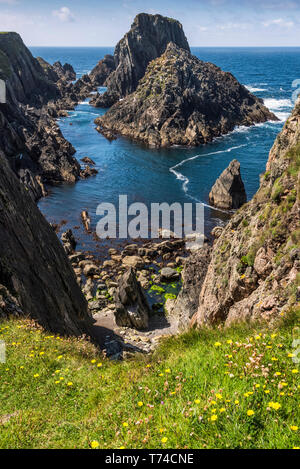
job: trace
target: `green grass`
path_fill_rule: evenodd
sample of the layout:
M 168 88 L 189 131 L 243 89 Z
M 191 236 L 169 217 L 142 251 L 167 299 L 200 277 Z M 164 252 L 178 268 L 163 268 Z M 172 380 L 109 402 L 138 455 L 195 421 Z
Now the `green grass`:
M 298 365 L 294 363 L 292 341 L 300 335 L 295 326 L 299 317 L 282 319 L 280 327 L 275 330 L 245 326 L 223 329 L 203 329 L 165 340 L 153 356 L 140 356 L 125 362 L 111 362 L 102 358 L 101 354 L 87 341 L 53 336 L 40 330 L 31 321 L 11 320 L 0 323 L 0 340 L 4 340 L 7 346 L 7 362 L 0 365 L 0 448 L 89 448 L 95 440 L 100 448 L 289 448 L 300 447 L 300 410 Z M 270 401 L 277 408 L 270 408 Z

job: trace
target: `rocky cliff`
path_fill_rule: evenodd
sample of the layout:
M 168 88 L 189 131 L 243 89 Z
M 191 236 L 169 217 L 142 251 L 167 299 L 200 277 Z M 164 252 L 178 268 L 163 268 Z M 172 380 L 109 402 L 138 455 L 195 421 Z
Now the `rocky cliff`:
M 170 43 L 163 55 L 153 61 L 149 64 L 145 75 L 140 81 L 136 91 L 117 103 L 102 117 L 95 121 L 100 132 L 112 131 L 143 142 L 151 146 L 160 147 L 175 145 L 197 145 L 210 142 L 216 137 L 233 130 L 235 126 L 244 125 L 248 126 L 269 120 L 278 120 L 275 115 L 266 108 L 261 100 L 252 94 L 234 78 L 232 74 L 224 72 L 213 64 L 203 62 L 175 44 Z
M 204 281 L 199 282 L 196 291 L 198 306 L 192 324 L 216 324 L 222 322 L 228 324 L 234 321 L 246 321 L 264 319 L 271 322 L 279 316 L 299 305 L 300 267 L 300 231 L 299 227 L 300 203 L 300 100 L 298 100 L 293 112 L 278 136 L 270 153 L 266 173 L 262 176 L 260 187 L 253 199 L 238 210 L 224 229 L 218 229 L 218 237 L 214 244 L 210 263 Z M 197 269 L 203 269 L 200 263 Z
M 130 30 L 121 40 L 117 45 L 115 49 L 114 58 L 116 70 L 110 74 L 106 81 L 106 86 L 109 88 L 107 93 L 113 97 L 108 101 L 107 96 L 101 97 L 93 104 L 100 107 L 105 106 L 109 103 L 116 102 L 118 98 L 122 98 L 135 91 L 140 80 L 144 75 L 147 67 L 150 62 L 160 56 L 165 52 L 167 46 L 171 41 L 179 47 L 189 52 L 190 50 L 188 43 L 181 24 L 176 20 L 158 15 L 152 15 L 143 13 L 136 16 Z
M 10 168 L 4 155 L 0 151 L 0 316 L 20 315 L 27 316 L 36 320 L 45 328 L 54 332 L 79 335 L 88 331 L 90 320 L 87 307 L 87 303 L 77 283 L 74 272 L 54 231 L 46 221 L 24 187 L 20 184 Z
M 51 105 L 48 109 L 49 103 L 53 103 L 61 98 L 61 93 L 55 81 L 55 70 L 44 61 L 39 61 L 34 58 L 24 44 L 20 36 L 15 33 L 0 33 L 0 79 L 4 80 L 6 85 L 6 103 L 0 104 L 0 147 L 8 158 L 14 171 L 25 184 L 34 198 L 42 196 L 44 192 L 43 182 L 74 182 L 78 179 L 80 172 L 80 166 L 73 156 L 75 151 L 71 144 L 64 139 L 57 124 L 51 116 Z M 52 109 L 55 118 L 57 114 L 54 103 Z M 68 69 L 68 73 L 73 73 Z
M 109 76 L 115 69 L 115 61 L 113 56 L 108 54 L 106 55 L 105 55 L 104 59 L 100 60 L 98 63 L 91 72 L 89 76 L 92 82 L 97 86 L 102 86 L 106 84 L 106 81 Z

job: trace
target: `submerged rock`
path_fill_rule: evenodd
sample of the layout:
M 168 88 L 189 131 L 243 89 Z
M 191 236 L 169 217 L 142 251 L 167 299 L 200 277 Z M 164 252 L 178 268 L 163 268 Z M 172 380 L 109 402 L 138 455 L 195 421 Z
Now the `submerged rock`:
M 145 329 L 148 327 L 148 323 L 150 311 L 149 305 L 140 283 L 137 281 L 134 269 L 130 268 L 120 279 L 118 288 L 115 295 L 116 307 L 115 317 L 117 325 L 121 327 L 129 327 L 139 329 Z
M 169 44 L 163 55 L 150 63 L 144 76 L 140 81 L 136 91 L 118 102 L 103 116 L 96 119 L 97 130 L 104 134 L 108 131 L 117 133 L 145 143 L 153 147 L 165 147 L 173 145 L 188 145 L 193 146 L 210 142 L 216 137 L 231 131 L 237 126 L 244 125 L 248 126 L 269 120 L 278 120 L 276 116 L 266 108 L 261 100 L 252 94 L 234 78 L 232 74 L 223 71 L 212 63 L 205 63 L 173 43 Z
M 180 278 L 180 273 L 176 270 L 172 268 L 168 267 L 166 267 L 161 270 L 160 279 L 163 282 L 167 281 L 168 282 L 176 280 L 179 278 Z
M 216 181 L 209 195 L 209 200 L 210 204 L 218 208 L 225 209 L 237 209 L 247 202 L 247 197 L 243 181 L 242 180 L 240 169 L 240 164 L 237 160 L 233 160 Z

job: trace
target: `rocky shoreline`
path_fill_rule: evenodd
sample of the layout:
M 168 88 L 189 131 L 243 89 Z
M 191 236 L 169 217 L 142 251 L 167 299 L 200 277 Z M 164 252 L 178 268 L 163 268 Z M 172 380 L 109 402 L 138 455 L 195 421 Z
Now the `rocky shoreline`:
M 168 308 L 172 305 L 180 290 L 182 283 L 182 272 L 185 264 L 190 254 L 186 242 L 191 240 L 170 238 L 151 241 L 147 240 L 125 245 L 123 249 L 108 248 L 109 259 L 103 259 L 85 252 L 76 251 L 76 241 L 71 229 L 61 235 L 62 242 L 67 255 L 76 275 L 76 279 L 88 303 L 90 312 L 96 322 L 96 326 L 110 329 L 114 334 L 113 343 L 117 341 L 114 347 L 119 347 L 119 354 L 133 352 L 132 347 L 137 347 L 140 352 L 148 353 L 154 350 L 162 336 L 178 333 L 179 319 L 169 314 Z M 133 310 L 135 319 L 131 319 Z

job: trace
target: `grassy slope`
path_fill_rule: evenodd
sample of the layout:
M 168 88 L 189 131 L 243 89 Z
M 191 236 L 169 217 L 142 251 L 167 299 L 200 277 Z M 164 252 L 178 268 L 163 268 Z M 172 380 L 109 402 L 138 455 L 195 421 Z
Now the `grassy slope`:
M 278 330 L 236 328 L 213 330 L 192 331 L 179 337 L 168 339 L 152 357 L 140 357 L 130 361 L 115 363 L 104 360 L 89 342 L 50 336 L 39 330 L 30 322 L 13 320 L 0 323 L 0 339 L 7 343 L 7 363 L 0 365 L 0 448 L 89 448 L 94 440 L 103 448 L 289 448 L 300 447 L 300 410 L 298 365 L 290 357 L 296 326 L 286 317 Z M 282 405 L 278 410 L 268 408 L 270 401 Z M 247 416 L 249 410 L 254 411 L 254 415 Z

